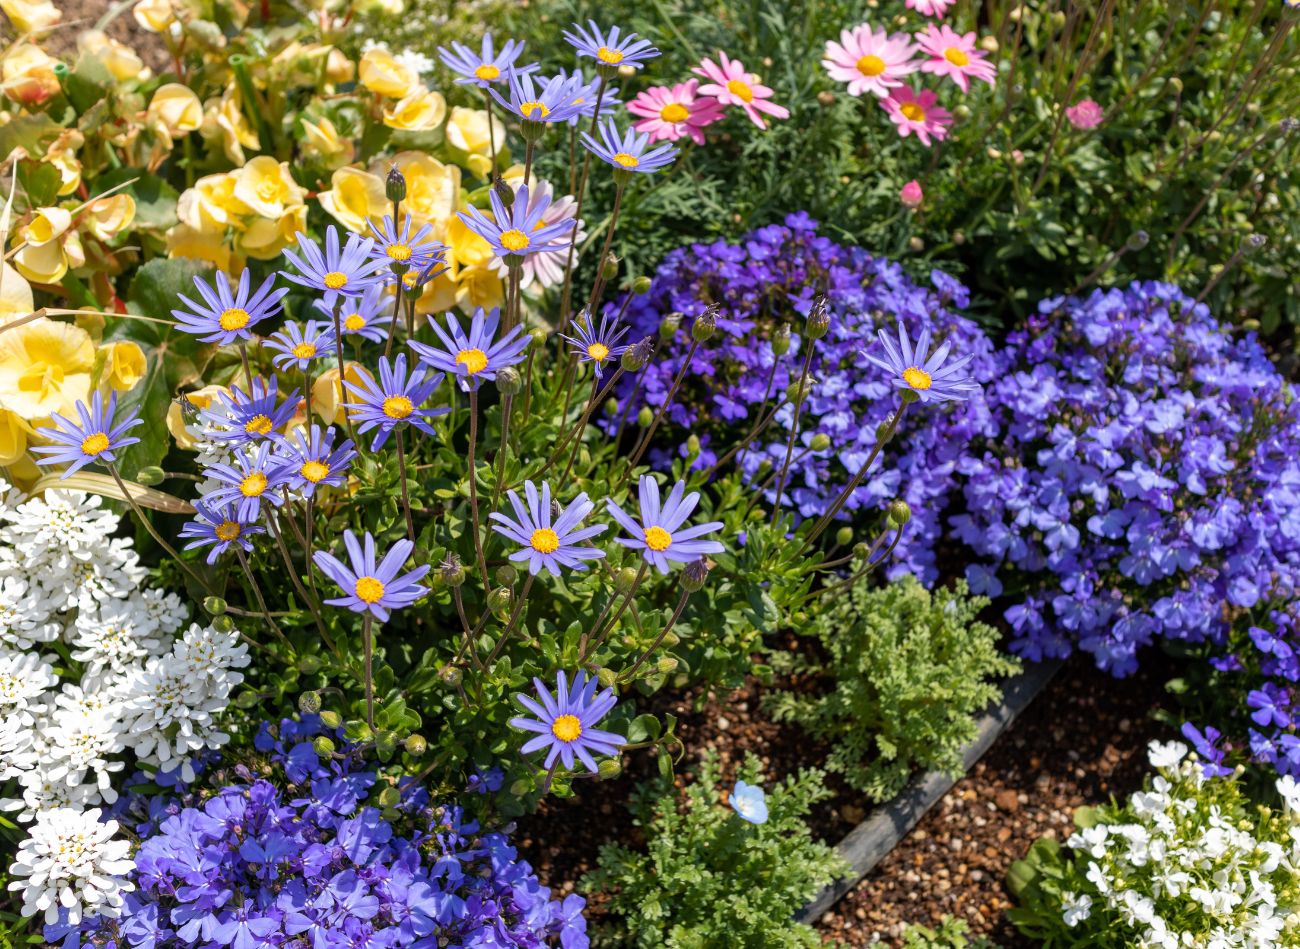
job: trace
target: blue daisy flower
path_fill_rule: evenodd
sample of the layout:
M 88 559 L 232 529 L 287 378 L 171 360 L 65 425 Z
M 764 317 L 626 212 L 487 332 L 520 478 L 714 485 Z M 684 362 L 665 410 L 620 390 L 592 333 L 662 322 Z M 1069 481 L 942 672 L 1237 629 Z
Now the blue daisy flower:
M 175 309 L 171 311 L 180 330 L 199 337 L 202 341 L 227 345 L 237 340 L 248 340 L 252 338 L 251 328 L 259 322 L 279 312 L 279 302 L 288 292 L 287 288 L 275 289 L 275 275 L 270 276 L 254 291 L 250 293 L 250 270 L 245 268 L 233 293 L 228 276 L 222 271 L 217 271 L 211 288 L 201 277 L 195 276 L 193 282 L 203 303 L 199 303 L 180 293 L 179 298 L 192 312 Z
M 349 232 L 345 243 L 340 245 L 338 230 L 333 224 L 326 228 L 324 248 L 303 232 L 296 232 L 297 253 L 286 248 L 282 255 L 298 269 L 298 274 L 282 271 L 285 277 L 292 282 L 322 292 L 324 304 L 332 309 L 338 297 L 360 297 L 367 288 L 381 281 L 381 277 L 374 273 L 374 263 L 371 257 L 374 241 Z
M 535 82 L 531 75 L 510 69 L 507 73 L 509 98 L 504 97 L 494 88 L 490 88 L 490 94 L 503 108 L 523 121 L 526 125 L 530 123 L 536 128 L 549 124 L 564 122 L 582 111 L 582 103 L 574 101 L 585 84 L 580 74 L 576 77 L 559 75 L 548 80 Z
M 586 29 L 576 23 L 572 24 L 574 30 L 563 32 L 564 39 L 580 54 L 596 60 L 598 70 L 608 77 L 617 72 L 620 67 L 627 66 L 639 70 L 651 59 L 661 54 L 648 40 L 638 38 L 638 33 L 631 32 L 624 36 L 617 25 L 604 32 L 594 21 L 589 19 Z
M 580 494 L 553 519 L 550 485 L 543 481 L 540 497 L 534 482 L 525 481 L 526 507 L 514 490 L 508 491 L 507 496 L 514 510 L 517 520 L 493 511 L 488 517 L 498 522 L 492 529 L 521 545 L 524 548 L 509 555 L 511 561 L 528 561 L 530 575 L 536 575 L 542 567 L 557 577 L 562 566 L 578 570 L 588 569 L 584 561 L 604 558 L 605 552 L 581 543 L 608 529 L 603 524 L 582 528 L 581 523 L 595 507 L 585 492 Z
M 95 392 L 89 409 L 81 400 L 74 403 L 80 422 L 73 421 L 57 413 L 51 415 L 58 427 L 41 427 L 36 430 L 37 434 L 56 444 L 32 447 L 32 451 L 46 456 L 37 460 L 38 465 L 65 464 L 69 466 L 62 474 L 61 481 L 88 464 L 99 462 L 109 465 L 116 462 L 116 453 L 127 446 L 140 442 L 139 438 L 125 436 L 127 431 L 143 421 L 135 415 L 130 413 L 121 421 L 115 421 L 116 409 L 116 394 L 111 395 L 106 407 L 100 393 Z
M 302 429 L 295 430 L 291 438 L 281 440 L 278 456 L 284 462 L 288 487 L 306 497 L 311 497 L 321 485 L 340 487 L 345 483 L 350 465 L 357 453 L 351 440 L 346 440 L 336 449 L 332 446 L 337 430 L 328 426 L 323 430 L 313 423 L 309 433 Z
M 382 275 L 386 283 L 392 283 L 408 270 L 424 270 L 441 259 L 448 248 L 430 236 L 433 230 L 432 225 L 424 224 L 412 234 L 414 223 L 409 214 L 404 216 L 400 229 L 392 215 L 387 215 L 378 223 L 372 219 L 368 220 L 375 242 L 370 253 L 372 260 L 386 271 Z
M 604 116 L 611 115 L 621 104 L 618 87 L 606 85 L 603 94 L 600 90 L 600 80 L 587 81 L 581 69 L 575 69 L 571 75 L 560 69 L 556 75 L 559 79 L 570 80 L 575 84 L 571 104 L 579 107 L 579 111 L 566 120 L 568 124 L 575 126 L 596 116 L 599 104 L 599 115 Z
M 358 297 L 345 298 L 340 314 L 339 324 L 344 338 L 358 336 L 371 342 L 384 342 L 387 338 L 392 318 L 393 302 L 381 281 L 369 287 Z M 317 299 L 313 305 L 316 310 L 329 317 L 332 326 L 333 306 Z
M 592 754 L 616 755 L 626 740 L 622 736 L 594 728 L 613 708 L 617 701 L 611 688 L 596 694 L 598 680 L 580 671 L 575 673 L 571 687 L 565 672 L 560 670 L 554 697 L 539 678 L 533 679 L 537 700 L 518 693 L 515 699 L 536 718 L 516 717 L 508 722 L 512 727 L 538 734 L 522 746 L 521 751 L 525 755 L 544 748 L 549 749 L 543 765 L 549 770 L 559 758 L 567 770 L 573 770 L 575 756 L 590 772 L 597 773 L 599 768 Z
M 381 561 L 377 561 L 375 539 L 368 531 L 364 535 L 364 548 L 350 529 L 344 533 L 344 543 L 349 556 L 350 566 L 327 552 L 319 551 L 314 554 L 314 562 L 346 595 L 342 597 L 324 600 L 327 604 L 341 606 L 358 613 L 369 613 L 381 622 L 388 620 L 391 611 L 411 605 L 427 593 L 427 588 L 418 585 L 418 581 L 428 573 L 430 565 L 421 565 L 404 574 L 400 572 L 414 548 L 414 544 L 405 539 L 396 541 Z
M 204 499 L 213 510 L 233 505 L 237 518 L 241 521 L 251 523 L 259 520 L 262 500 L 278 507 L 285 502 L 279 491 L 289 483 L 289 477 L 284 460 L 272 453 L 272 444 L 267 440 L 255 445 L 247 446 L 235 453 L 231 464 L 218 463 L 203 469 L 203 475 L 224 485 L 209 493 Z
M 525 46 L 523 41 L 507 40 L 498 52 L 494 47 L 491 32 L 484 34 L 479 52 L 454 40 L 450 43 L 451 51 L 439 46 L 438 53 L 443 63 L 460 77 L 454 81 L 458 84 L 473 84 L 485 89 L 492 84 L 500 81 L 511 70 L 520 74 L 531 73 L 539 68 L 536 63 L 520 67 L 515 65 Z
M 424 368 L 413 369 L 408 376 L 406 356 L 403 352 L 391 362 L 384 356 L 378 360 L 379 378 L 366 380 L 359 384 L 348 382 L 345 388 L 360 401 L 345 404 L 351 419 L 358 424 L 358 435 L 374 428 L 379 429 L 371 445 L 372 452 L 381 447 L 391 432 L 398 427 L 408 424 L 431 436 L 434 432 L 427 420 L 448 413 L 448 408 L 426 409 L 420 408 L 442 381 L 443 375 L 436 372 L 426 380 Z
M 228 550 L 231 544 L 238 544 L 246 553 L 252 550 L 253 544 L 250 535 L 266 532 L 264 527 L 239 519 L 234 504 L 213 505 L 209 499 L 201 499 L 194 502 L 196 517 L 182 526 L 179 538 L 191 541 L 182 548 L 188 550 L 213 545 L 205 561 L 210 565 L 215 564 L 218 558 Z
M 602 377 L 604 362 L 618 358 L 630 347 L 619 343 L 629 330 L 626 326 L 620 326 L 616 316 L 612 321 L 608 313 L 603 314 L 599 325 L 595 328 L 591 327 L 589 314 L 584 310 L 572 323 L 574 336 L 559 334 L 561 339 L 565 340 L 579 360 L 593 363 L 597 379 Z
M 332 325 L 326 321 L 308 320 L 304 326 L 294 322 L 288 323 L 278 332 L 263 340 L 262 346 L 278 354 L 272 357 L 273 365 L 284 372 L 292 368 L 305 373 L 316 359 L 333 355 L 334 338 Z
M 425 365 L 458 378 L 463 391 L 478 388 L 484 380 L 494 380 L 498 371 L 522 361 L 524 352 L 531 339 L 521 327 L 516 327 L 494 342 L 500 318 L 499 310 L 494 308 L 489 313 L 480 308 L 473 315 L 468 336 L 463 331 L 457 318 L 449 313 L 446 318 L 446 332 L 436 321 L 429 322 L 442 344 L 440 348 L 412 341 L 409 345 Z
M 932 355 L 928 353 L 931 333 L 928 327 L 923 329 L 914 348 L 904 325 L 899 322 L 896 340 L 883 328 L 877 334 L 885 352 L 885 358 L 878 357 L 867 351 L 861 352 L 865 358 L 888 373 L 894 386 L 910 393 L 922 402 L 965 401 L 981 391 L 980 385 L 970 378 L 965 368 L 972 358 L 970 354 L 948 362 L 952 342 L 946 341 Z
M 648 150 L 649 135 L 645 133 L 639 134 L 632 128 L 620 133 L 615 119 L 608 119 L 598 126 L 600 142 L 587 133 L 582 133 L 582 141 L 586 148 L 614 168 L 616 175 L 628 176 L 632 173 L 652 173 L 672 163 L 679 151 L 675 146 L 662 144 Z
M 488 242 L 497 255 L 504 258 L 521 257 L 537 253 L 554 253 L 568 250 L 575 222 L 572 218 L 545 225 L 542 220 L 551 202 L 534 198 L 530 205 L 529 190 L 527 184 L 521 184 L 509 209 L 493 189 L 488 193 L 493 217 L 489 218 L 476 207 L 457 213 L 461 220 L 468 228 Z
M 686 493 L 686 482 L 677 482 L 666 501 L 661 505 L 658 483 L 652 477 L 644 474 L 639 481 L 639 521 L 626 514 L 611 500 L 607 500 L 607 511 L 631 536 L 616 538 L 616 542 L 625 547 L 642 550 L 643 559 L 664 574 L 668 574 L 670 562 L 683 563 L 692 562 L 708 554 L 721 552 L 726 548 L 717 541 L 700 539 L 703 535 L 714 532 L 724 525 L 720 522 L 710 522 L 682 529 L 683 525 L 698 503 L 700 496 L 698 492 Z
M 239 444 L 249 444 L 274 437 L 296 413 L 300 394 L 296 388 L 281 403 L 279 399 L 278 382 L 273 376 L 269 382 L 259 377 L 254 379 L 249 392 L 234 385 L 229 394 L 221 394 L 217 403 L 201 411 L 207 435 L 214 440 Z

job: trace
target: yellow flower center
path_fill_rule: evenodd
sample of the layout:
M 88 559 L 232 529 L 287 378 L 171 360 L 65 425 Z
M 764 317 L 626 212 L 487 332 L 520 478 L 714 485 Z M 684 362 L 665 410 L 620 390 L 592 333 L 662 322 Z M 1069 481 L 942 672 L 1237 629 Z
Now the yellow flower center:
M 559 538 L 555 531 L 549 528 L 540 528 L 533 532 L 530 539 L 531 546 L 537 551 L 544 554 L 554 553 L 560 546 Z
M 500 237 L 500 241 L 503 247 L 512 252 L 516 252 L 524 250 L 529 247 L 531 240 L 525 233 L 520 230 L 512 228 L 503 232 Z
M 237 331 L 246 327 L 250 319 L 249 313 L 240 307 L 223 310 L 219 317 L 219 326 L 226 331 Z
M 580 720 L 575 715 L 565 714 L 555 718 L 552 724 L 552 734 L 561 741 L 570 743 L 578 739 L 582 732 Z
M 241 533 L 241 526 L 237 522 L 229 520 L 225 520 L 216 526 L 214 532 L 217 538 L 224 542 L 229 542 L 238 539 Z
M 248 420 L 245 425 L 245 430 L 247 434 L 265 436 L 271 431 L 273 426 L 272 421 L 269 417 L 263 414 L 258 414 Z
M 383 403 L 383 411 L 388 417 L 399 420 L 405 419 L 411 415 L 414 408 L 410 399 L 402 395 L 387 397 Z
M 550 113 L 550 108 L 540 101 L 534 101 L 521 104 L 519 108 L 520 114 L 526 119 L 544 120 Z M 533 113 L 540 113 L 536 115 Z
M 456 359 L 456 363 L 465 365 L 468 374 L 473 375 L 483 371 L 489 362 L 486 355 L 481 349 L 466 349 L 458 352 Z
M 84 439 L 81 445 L 81 449 L 84 454 L 96 456 L 109 448 L 110 442 L 108 436 L 101 432 L 97 432 L 90 435 Z
M 408 245 L 400 243 L 396 243 L 388 246 L 386 250 L 387 255 L 393 260 L 400 263 L 404 263 L 410 259 L 412 253 L 411 249 Z
M 353 313 L 345 318 L 343 322 L 344 328 L 351 332 L 357 332 L 365 328 L 367 322 L 360 313 Z
M 869 54 L 860 58 L 856 63 L 856 67 L 863 76 L 870 77 L 875 77 L 884 73 L 886 69 L 886 63 L 880 56 Z
M 308 460 L 301 466 L 300 471 L 301 476 L 314 484 L 320 482 L 330 474 L 330 468 L 326 463 L 316 460 Z
M 644 534 L 646 546 L 653 551 L 661 552 L 669 548 L 672 542 L 671 534 L 660 526 L 653 526 L 645 529 Z
M 331 290 L 339 290 L 346 286 L 348 279 L 347 274 L 337 271 L 333 271 L 325 274 L 323 280 L 325 287 Z
M 477 67 L 474 71 L 474 75 L 479 79 L 485 81 L 493 81 L 499 78 L 501 74 L 500 69 L 496 66 L 492 64 L 484 64 Z
M 918 104 L 914 102 L 905 102 L 899 108 L 900 112 L 910 121 L 915 122 L 924 122 L 926 115 L 925 110 Z
M 752 102 L 754 95 L 751 86 L 747 83 L 737 79 L 729 80 L 726 86 L 728 92 L 740 99 L 743 102 L 747 104 Z
M 317 353 L 317 347 L 315 343 L 305 341 L 295 345 L 291 351 L 293 356 L 300 359 L 309 359 L 315 357 Z
M 261 199 L 265 201 L 271 201 L 279 194 L 279 182 L 273 179 L 262 179 L 255 187 L 256 192 Z
M 959 67 L 964 67 L 968 65 L 970 61 L 968 54 L 960 48 L 950 47 L 944 50 L 944 58 L 950 63 Z
M 932 376 L 926 371 L 917 367 L 910 367 L 905 369 L 902 375 L 904 380 L 911 388 L 919 390 L 926 390 L 930 388 L 932 383 Z
M 679 103 L 670 103 L 661 109 L 660 116 L 663 121 L 672 123 L 676 123 L 684 121 L 688 119 L 690 115 L 689 109 L 685 106 Z
M 255 472 L 245 477 L 240 484 L 240 491 L 246 497 L 253 497 L 260 496 L 265 490 L 267 486 L 267 478 L 262 472 Z
M 609 348 L 602 343 L 596 342 L 591 344 L 587 348 L 587 353 L 594 361 L 602 361 L 609 356 Z
M 613 156 L 614 160 L 620 165 L 625 168 L 635 168 L 639 166 L 640 162 L 638 158 L 626 152 L 620 152 Z
M 410 270 L 401 276 L 404 288 L 409 290 L 415 288 L 420 277 L 419 271 L 415 270 Z
M 385 585 L 378 579 L 371 576 L 364 576 L 357 579 L 354 590 L 356 596 L 365 603 L 372 604 L 379 601 L 385 593 Z
M 603 46 L 597 50 L 597 56 L 603 63 L 615 65 L 621 63 L 624 57 L 623 52 L 616 50 L 612 50 Z

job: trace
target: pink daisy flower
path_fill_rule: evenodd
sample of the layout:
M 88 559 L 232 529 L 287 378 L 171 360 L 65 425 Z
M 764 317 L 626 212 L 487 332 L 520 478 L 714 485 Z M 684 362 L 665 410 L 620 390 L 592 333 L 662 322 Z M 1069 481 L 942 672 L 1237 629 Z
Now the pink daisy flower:
M 670 87 L 652 87 L 638 94 L 627 106 L 628 111 L 643 118 L 633 126 L 637 133 L 649 134 L 651 142 L 678 140 L 687 135 L 698 145 L 705 145 L 705 139 L 702 129 L 723 118 L 723 108 L 716 98 L 698 95 L 699 79 L 692 79 Z
M 941 17 L 945 15 L 949 7 L 954 4 L 956 0 L 906 0 L 905 6 L 924 16 Z
M 828 40 L 822 65 L 833 80 L 848 83 L 847 92 L 856 97 L 867 91 L 881 98 L 888 96 L 890 89 L 902 86 L 902 77 L 917 71 L 919 64 L 912 59 L 917 49 L 906 34 L 888 35 L 883 27 L 876 32 L 866 23 L 841 32 L 840 43 Z
M 944 139 L 953 120 L 951 113 L 936 105 L 937 95 L 931 90 L 914 91 L 906 87 L 892 91 L 890 96 L 880 102 L 898 129 L 901 138 L 914 133 L 925 146 L 931 145 L 931 136 L 938 140 Z
M 1084 130 L 1093 128 L 1100 124 L 1104 116 L 1102 108 L 1095 100 L 1085 99 L 1066 109 L 1066 116 L 1074 128 Z
M 969 92 L 970 79 L 979 79 L 991 85 L 995 85 L 996 67 L 986 59 L 987 53 L 976 49 L 976 35 L 973 31 L 962 36 L 946 25 L 936 26 L 930 25 L 920 37 L 919 44 L 922 51 L 930 54 L 932 58 L 921 63 L 920 69 L 925 72 L 950 78 L 965 92 Z
M 740 106 L 754 124 L 761 128 L 767 127 L 760 113 L 766 113 L 774 118 L 783 119 L 789 116 L 789 110 L 769 101 L 773 91 L 760 83 L 757 75 L 747 73 L 739 60 L 729 59 L 725 52 L 719 52 L 720 66 L 705 58 L 692 72 L 710 81 L 700 86 L 698 91 L 703 95 L 714 97 L 721 106 Z

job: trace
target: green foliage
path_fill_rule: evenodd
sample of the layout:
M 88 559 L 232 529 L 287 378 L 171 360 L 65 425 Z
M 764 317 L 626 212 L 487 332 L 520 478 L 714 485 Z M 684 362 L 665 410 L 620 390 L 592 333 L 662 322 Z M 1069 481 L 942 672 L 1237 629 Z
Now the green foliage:
M 821 888 L 849 869 L 833 848 L 814 841 L 804 820 L 813 804 L 830 796 L 817 769 L 807 770 L 772 787 L 767 794 L 769 820 L 758 826 L 741 819 L 724 801 L 717 758 L 712 753 L 702 760 L 698 779 L 684 790 L 684 803 L 668 780 L 641 787 L 630 805 L 647 841 L 644 852 L 610 844 L 601 849 L 598 869 L 583 879 L 583 889 L 606 895 L 605 907 L 615 922 L 595 935 L 594 944 L 662 949 L 716 949 L 739 946 L 754 949 L 819 946 L 820 938 L 812 928 L 793 922 L 792 915 Z M 761 764 L 751 755 L 737 775 L 751 785 L 761 783 Z
M 969 938 L 969 925 L 963 920 L 950 916 L 945 916 L 937 929 L 916 925 L 908 925 L 903 934 L 903 941 L 901 949 L 996 949 L 993 943 L 982 937 Z
M 776 720 L 797 722 L 816 738 L 833 744 L 826 766 L 843 774 L 850 784 L 880 802 L 898 794 L 915 768 L 961 772 L 961 747 L 975 736 L 975 716 L 1002 694 L 996 679 L 1019 672 L 1019 662 L 998 653 L 998 631 L 975 618 L 988 600 L 968 596 L 965 584 L 931 593 L 912 577 L 875 589 L 864 580 L 853 585 L 847 597 L 827 596 L 825 610 L 815 621 L 814 631 L 827 658 L 824 662 L 781 656 L 782 666 L 830 678 L 832 685 L 824 695 L 792 690 L 771 695 L 767 704 Z

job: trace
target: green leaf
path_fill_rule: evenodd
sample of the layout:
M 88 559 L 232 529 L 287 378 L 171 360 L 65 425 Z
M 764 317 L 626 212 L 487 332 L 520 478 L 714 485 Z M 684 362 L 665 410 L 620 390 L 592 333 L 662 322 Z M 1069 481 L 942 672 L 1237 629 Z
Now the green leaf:
M 18 174 L 21 187 L 26 194 L 32 207 L 53 205 L 58 198 L 58 190 L 62 183 L 60 173 L 54 165 L 26 159 L 18 164 Z
M 44 153 L 44 142 L 57 136 L 62 128 L 43 113 L 39 113 L 10 119 L 0 127 L 0 156 L 7 156 L 16 148 L 22 148 L 31 155 L 35 156 Z
M 656 716 L 649 714 L 643 714 L 634 719 L 628 727 L 627 739 L 628 743 L 636 743 L 648 740 L 652 741 L 658 738 L 661 732 L 660 724 Z
M 87 53 L 80 56 L 74 68 L 66 77 L 64 87 L 69 100 L 79 113 L 83 113 L 105 98 L 115 85 L 114 79 L 104 63 L 96 56 Z

